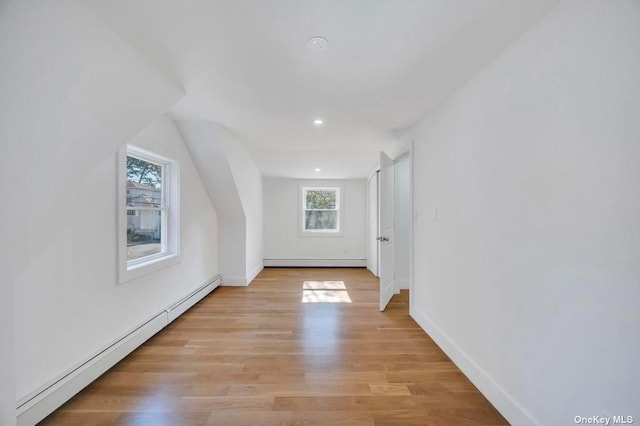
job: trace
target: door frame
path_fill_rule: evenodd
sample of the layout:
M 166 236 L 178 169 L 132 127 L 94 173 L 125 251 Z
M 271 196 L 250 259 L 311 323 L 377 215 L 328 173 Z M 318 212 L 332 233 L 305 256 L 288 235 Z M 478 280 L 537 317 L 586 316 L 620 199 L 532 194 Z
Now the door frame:
M 413 317 L 414 307 L 414 302 L 415 274 L 414 267 L 415 263 L 414 254 L 414 233 L 415 221 L 414 198 L 415 185 L 414 182 L 414 141 L 412 138 L 405 146 L 405 148 L 398 152 L 398 154 L 394 156 L 394 161 L 408 155 L 409 157 L 409 210 L 411 216 L 409 222 L 409 315 Z M 394 282 L 394 291 L 397 284 Z
M 380 310 L 384 311 L 394 294 L 395 268 L 395 207 L 396 203 L 395 194 L 395 169 L 394 160 L 388 155 L 384 151 L 380 151 L 380 158 L 378 180 L 379 192 L 378 196 L 379 230 L 378 244 L 379 284 Z M 386 257 L 382 255 L 386 253 Z
M 411 260 L 412 254 L 411 250 L 412 242 L 412 221 L 413 217 L 412 206 L 412 179 L 411 175 L 412 171 L 412 167 L 411 150 L 405 150 L 398 155 L 393 159 L 394 167 L 394 173 L 396 177 L 394 181 L 394 234 L 396 245 L 398 241 L 397 236 L 397 232 L 398 217 L 396 208 L 398 204 L 398 200 L 397 173 L 396 167 L 398 162 L 406 160 L 408 163 L 409 170 L 408 195 L 408 236 L 409 240 L 407 241 L 409 262 L 407 274 L 409 282 L 409 292 L 411 288 Z M 394 294 L 400 294 L 400 281 L 395 278 L 399 276 L 397 268 L 399 263 L 394 261 L 394 280 L 393 282 Z M 395 248 L 397 251 L 397 246 Z
M 377 239 L 380 233 L 379 224 L 379 216 L 380 212 L 379 201 L 379 166 L 377 166 L 375 171 L 371 174 L 367 180 L 367 250 L 367 268 L 374 276 L 379 277 L 379 243 Z M 375 237 L 371 240 L 371 225 L 372 227 L 370 211 L 373 205 L 373 201 L 370 196 L 370 184 L 373 179 L 375 179 Z M 369 256 L 371 248 L 375 246 L 375 262 L 370 262 Z M 369 267 L 372 266 L 374 270 Z
M 414 140 L 412 139 L 408 145 L 407 151 L 409 154 L 409 210 L 411 215 L 409 223 L 409 245 L 410 243 L 409 252 L 409 315 L 413 317 L 414 307 L 414 288 L 415 284 L 414 265 L 414 224 L 415 220 L 414 199 L 414 191 L 415 187 L 414 182 Z
M 415 274 L 414 267 L 415 263 L 414 254 L 414 235 L 415 221 L 414 198 L 415 185 L 414 182 L 414 140 L 411 140 L 398 154 L 394 156 L 393 160 L 398 159 L 405 155 L 409 154 L 409 208 L 411 216 L 409 223 L 409 311 L 409 315 L 413 317 L 414 307 L 414 299 L 413 294 L 415 286 Z M 378 236 L 380 231 L 379 226 L 380 205 L 379 188 L 380 183 L 378 174 L 378 195 L 377 199 L 378 209 Z M 367 190 L 369 180 L 380 171 L 380 164 L 377 164 L 374 170 L 367 180 Z M 377 248 L 378 257 L 377 261 L 378 265 L 377 271 L 379 277 L 379 242 L 375 241 Z M 395 282 L 394 287 L 395 290 Z

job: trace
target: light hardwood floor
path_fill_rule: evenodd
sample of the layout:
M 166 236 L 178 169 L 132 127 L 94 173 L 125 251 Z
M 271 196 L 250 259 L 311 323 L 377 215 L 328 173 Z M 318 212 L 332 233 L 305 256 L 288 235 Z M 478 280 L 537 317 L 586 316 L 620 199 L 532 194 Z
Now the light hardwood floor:
M 378 280 L 365 269 L 265 269 L 249 287 L 220 287 L 43 421 L 44 425 L 197 425 L 201 424 L 231 426 L 240 425 L 505 425 L 506 421 L 408 315 L 408 293 L 395 296 L 384 313 L 378 310 Z

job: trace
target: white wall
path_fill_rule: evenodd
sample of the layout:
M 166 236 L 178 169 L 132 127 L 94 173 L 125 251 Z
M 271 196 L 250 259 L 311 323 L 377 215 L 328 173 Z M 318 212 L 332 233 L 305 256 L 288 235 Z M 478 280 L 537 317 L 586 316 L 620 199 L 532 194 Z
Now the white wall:
M 14 366 L 14 331 L 13 311 L 14 313 L 12 284 L 9 280 L 2 279 L 0 286 L 0 396 L 0 425 L 12 426 L 15 424 L 16 416 L 15 410 L 16 404 Z M 2 175 L 2 180 L 6 177 Z M 3 253 L 3 258 L 7 253 Z
M 0 49 L 3 59 L 0 78 L 0 115 L 3 204 L 14 207 L 3 210 L 3 246 L 11 248 L 1 256 L 7 264 L 2 282 L 12 284 L 15 316 L 15 359 L 16 397 L 20 399 L 36 390 L 208 280 L 217 273 L 216 214 L 208 199 L 188 154 L 172 122 L 166 118 L 156 119 L 182 96 L 182 91 L 154 69 L 81 3 L 53 1 L 38 1 L 38 8 L 29 2 L 4 3 L 0 18 Z M 117 285 L 116 244 L 116 164 L 118 147 L 129 141 L 178 160 L 181 166 L 181 242 L 182 262 L 123 285 Z
M 117 285 L 115 214 L 114 209 L 116 173 L 115 153 L 96 165 L 96 169 L 83 177 L 81 182 L 70 182 L 68 194 L 60 194 L 66 203 L 43 209 L 39 224 L 27 222 L 26 226 L 36 230 L 32 244 L 44 244 L 43 253 L 30 256 L 29 273 L 15 278 L 16 321 L 16 369 L 18 397 L 22 397 L 90 356 L 95 352 L 209 280 L 218 273 L 217 257 L 217 218 L 188 154 L 171 120 L 163 118 L 130 142 L 180 162 L 181 236 L 181 262 L 122 285 Z M 58 227 L 64 230 L 58 237 L 42 240 L 36 236 L 50 237 L 43 231 Z M 72 203 L 80 193 L 86 203 Z
M 208 194 L 213 203 L 219 218 L 219 229 L 218 244 L 225 249 L 220 251 L 219 259 L 223 285 L 246 285 L 246 219 L 243 207 L 224 144 L 224 135 L 221 135 L 222 127 L 216 123 L 204 121 L 177 121 L 177 125 L 198 170 Z
M 394 182 L 395 186 L 394 195 L 395 199 L 394 206 L 395 210 L 394 215 L 394 225 L 395 223 L 394 236 L 395 240 L 394 247 L 394 287 L 397 289 L 408 289 L 410 277 L 410 222 L 411 218 L 410 205 L 410 159 L 408 154 L 402 156 L 394 161 Z
M 367 220 L 366 205 L 367 183 L 365 179 L 349 180 L 307 180 L 267 178 L 263 181 L 264 194 L 264 259 L 280 260 L 303 259 L 323 260 L 342 259 L 359 260 L 362 266 L 366 266 L 366 226 Z M 343 201 L 343 236 L 299 236 L 300 184 L 311 185 L 324 185 L 341 184 Z
M 565 0 L 415 128 L 415 286 L 412 314 L 513 424 L 574 425 L 574 417 L 609 414 L 640 416 L 640 309 L 640 226 L 640 47 L 640 3 L 636 1 Z
M 223 129 L 225 149 L 234 180 L 242 205 L 246 221 L 246 227 L 245 231 L 246 243 L 245 248 L 246 252 L 245 261 L 245 275 L 248 283 L 262 270 L 263 252 L 263 201 L 262 176 L 250 155 L 238 137 L 227 130 Z
M 204 121 L 178 121 L 177 125 L 194 160 L 210 198 L 214 203 L 220 218 L 219 245 L 225 249 L 220 252 L 220 266 L 223 274 L 222 285 L 248 285 L 262 268 L 262 177 L 255 164 L 239 138 L 219 123 Z

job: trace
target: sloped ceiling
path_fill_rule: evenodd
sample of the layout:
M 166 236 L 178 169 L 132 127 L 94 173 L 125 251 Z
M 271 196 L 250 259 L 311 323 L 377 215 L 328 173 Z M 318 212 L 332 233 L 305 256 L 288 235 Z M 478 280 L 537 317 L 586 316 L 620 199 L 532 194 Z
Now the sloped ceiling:
M 377 151 L 388 148 L 396 133 L 418 121 L 536 21 L 555 4 L 557 0 L 323 0 L 84 0 L 154 64 L 173 76 L 184 85 L 187 96 L 174 106 L 172 113 L 176 119 L 214 121 L 227 127 L 242 137 L 263 174 L 271 176 L 327 177 L 363 176 L 374 167 Z M 319 35 L 329 40 L 329 50 L 313 51 L 305 47 L 308 38 Z M 312 125 L 315 117 L 322 117 L 326 123 L 320 127 Z

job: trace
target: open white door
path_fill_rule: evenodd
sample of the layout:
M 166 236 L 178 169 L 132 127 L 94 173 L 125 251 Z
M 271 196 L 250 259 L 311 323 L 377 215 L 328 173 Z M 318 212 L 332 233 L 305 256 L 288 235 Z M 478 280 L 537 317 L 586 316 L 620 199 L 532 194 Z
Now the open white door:
M 367 267 L 371 273 L 377 277 L 379 276 L 378 267 L 378 257 L 379 243 L 378 239 L 379 233 L 378 211 L 379 213 L 378 190 L 378 170 L 372 174 L 368 181 L 367 212 Z
M 383 311 L 391 299 L 394 291 L 393 285 L 394 257 L 394 165 L 392 160 L 385 154 L 380 152 L 379 195 L 380 217 L 379 215 L 380 233 L 377 239 L 380 241 L 379 258 L 380 303 L 380 310 Z

